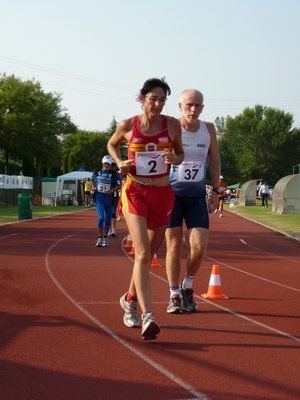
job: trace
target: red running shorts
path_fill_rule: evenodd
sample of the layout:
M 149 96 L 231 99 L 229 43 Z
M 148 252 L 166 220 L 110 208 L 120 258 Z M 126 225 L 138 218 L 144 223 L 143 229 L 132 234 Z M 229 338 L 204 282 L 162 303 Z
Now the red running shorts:
M 160 187 L 144 185 L 138 182 L 134 181 L 127 177 L 126 181 L 123 183 L 119 205 L 119 213 L 123 209 L 130 213 L 142 216 L 146 218 L 148 227 L 160 227 L 168 224 L 173 208 L 175 199 L 174 192 L 171 185 Z

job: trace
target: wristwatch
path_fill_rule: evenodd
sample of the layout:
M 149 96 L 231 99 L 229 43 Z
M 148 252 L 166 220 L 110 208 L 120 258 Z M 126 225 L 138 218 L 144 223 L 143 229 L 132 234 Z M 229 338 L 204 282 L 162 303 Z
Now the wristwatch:
M 216 192 L 219 193 L 219 187 L 214 187 L 212 190 L 212 192 Z

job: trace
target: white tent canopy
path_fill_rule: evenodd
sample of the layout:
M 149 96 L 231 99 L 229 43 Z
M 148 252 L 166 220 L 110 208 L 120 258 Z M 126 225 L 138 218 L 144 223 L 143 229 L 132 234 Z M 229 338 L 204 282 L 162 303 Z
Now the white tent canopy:
M 87 177 L 91 177 L 92 176 L 92 172 L 91 172 L 79 170 L 78 171 L 74 171 L 57 177 L 56 186 L 55 205 L 56 205 L 58 198 L 60 201 L 63 193 L 63 190 L 65 190 L 66 183 L 65 182 L 69 181 L 73 181 L 72 189 L 72 198 L 76 200 L 78 199 L 78 182 Z

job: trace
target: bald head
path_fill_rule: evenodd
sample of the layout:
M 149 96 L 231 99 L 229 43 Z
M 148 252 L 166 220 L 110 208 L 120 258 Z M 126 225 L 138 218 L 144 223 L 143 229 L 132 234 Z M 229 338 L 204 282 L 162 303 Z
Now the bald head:
M 201 104 L 203 104 L 204 98 L 203 94 L 199 91 L 194 89 L 185 89 L 181 94 L 180 98 L 180 102 L 182 103 L 188 98 L 193 98 L 197 100 L 195 101 L 201 101 Z

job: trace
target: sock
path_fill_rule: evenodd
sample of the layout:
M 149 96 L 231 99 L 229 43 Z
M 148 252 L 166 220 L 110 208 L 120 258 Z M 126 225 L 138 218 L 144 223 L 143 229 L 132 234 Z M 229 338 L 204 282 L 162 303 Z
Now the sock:
M 142 314 L 142 319 L 144 319 L 147 315 L 148 314 L 152 314 L 152 312 L 150 311 L 148 311 Z
M 170 298 L 174 297 L 175 296 L 180 296 L 180 292 L 178 284 L 177 286 L 170 286 Z
M 137 301 L 137 296 L 133 296 L 128 292 L 125 298 L 126 301 L 129 302 L 132 300 L 135 301 Z
M 186 274 L 182 285 L 183 289 L 192 289 L 193 282 L 195 277 L 189 276 L 187 275 Z

